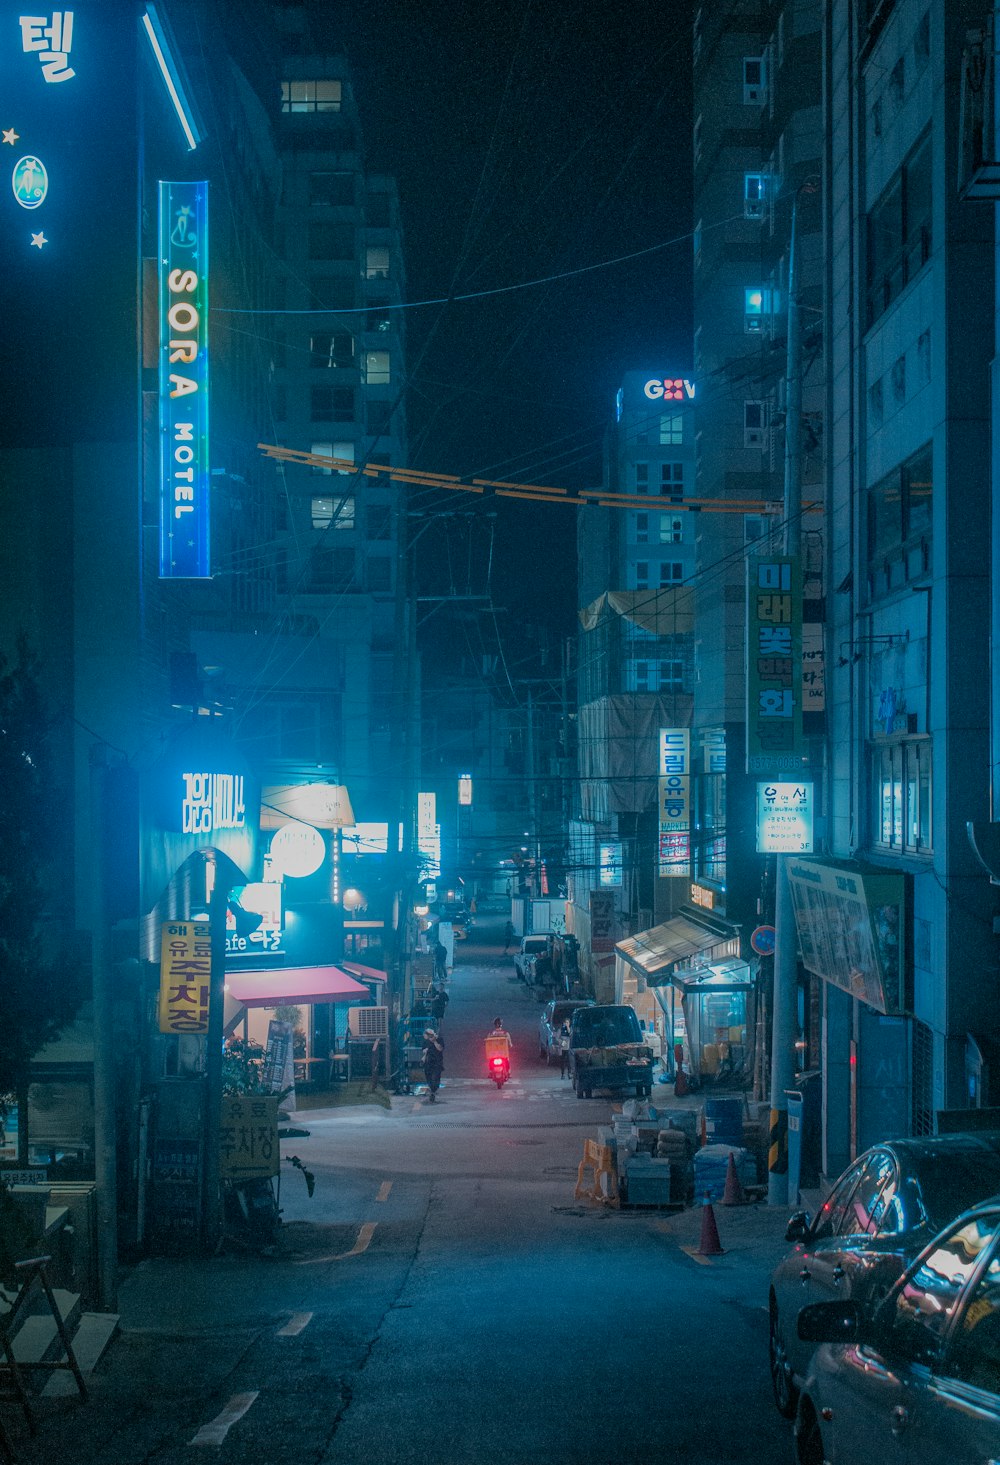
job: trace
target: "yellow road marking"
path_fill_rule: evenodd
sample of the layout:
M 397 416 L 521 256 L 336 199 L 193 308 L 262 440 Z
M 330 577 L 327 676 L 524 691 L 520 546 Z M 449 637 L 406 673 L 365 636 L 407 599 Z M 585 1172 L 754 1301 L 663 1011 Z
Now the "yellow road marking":
M 388 1198 L 392 1188 L 393 1181 L 384 1181 L 382 1184 L 376 1197 L 376 1202 L 385 1202 Z
M 377 1225 L 375 1222 L 364 1222 L 360 1228 L 357 1238 L 353 1247 L 344 1253 L 327 1255 L 322 1257 L 301 1259 L 296 1262 L 297 1265 L 320 1264 L 349 1258 L 361 1254 L 368 1248 Z

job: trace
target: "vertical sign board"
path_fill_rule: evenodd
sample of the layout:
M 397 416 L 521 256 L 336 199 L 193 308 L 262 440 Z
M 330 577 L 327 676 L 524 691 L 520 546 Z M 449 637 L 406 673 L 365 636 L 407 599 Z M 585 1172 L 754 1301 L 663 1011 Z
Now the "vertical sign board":
M 800 770 L 805 762 L 802 733 L 802 605 L 799 561 L 794 557 L 770 556 L 748 560 L 747 613 L 747 772 L 769 777 Z
M 592 953 L 608 953 L 614 951 L 615 939 L 615 897 L 613 891 L 591 890 L 589 895 L 590 909 L 591 935 L 590 947 Z
M 598 843 L 598 883 L 601 888 L 620 888 L 623 884 L 623 848 L 620 842 Z
M 207 921 L 175 921 L 163 923 L 161 930 L 161 946 L 159 1012 L 159 1032 L 164 1033 L 191 1034 L 207 1033 L 208 1027 L 211 962 L 210 926 Z
M 159 182 L 159 392 L 160 468 L 160 579 L 210 577 L 208 303 L 208 182 Z
M 659 733 L 659 767 L 658 790 L 659 812 L 659 846 L 658 873 L 660 877 L 677 876 L 690 877 L 690 734 L 687 728 L 662 728 Z

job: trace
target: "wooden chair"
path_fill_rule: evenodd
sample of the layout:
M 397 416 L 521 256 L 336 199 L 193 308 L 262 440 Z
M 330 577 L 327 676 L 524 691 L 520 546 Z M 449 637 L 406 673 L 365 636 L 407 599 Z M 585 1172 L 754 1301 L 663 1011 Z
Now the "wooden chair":
M 14 1398 L 20 1405 L 31 1432 L 35 1432 L 35 1420 L 22 1375 L 26 1370 L 72 1371 L 81 1399 L 86 1401 L 88 1397 L 86 1385 L 76 1359 L 69 1334 L 58 1306 L 45 1270 L 51 1259 L 49 1255 L 38 1255 L 15 1262 L 12 1269 L 17 1292 L 5 1306 L 0 1302 L 0 1379 L 9 1382 Z M 65 1355 L 64 1359 L 18 1360 L 14 1348 L 14 1338 L 25 1316 L 29 1303 L 40 1287 L 43 1294 Z M 16 1459 L 9 1436 L 0 1422 L 0 1447 L 11 1460 Z

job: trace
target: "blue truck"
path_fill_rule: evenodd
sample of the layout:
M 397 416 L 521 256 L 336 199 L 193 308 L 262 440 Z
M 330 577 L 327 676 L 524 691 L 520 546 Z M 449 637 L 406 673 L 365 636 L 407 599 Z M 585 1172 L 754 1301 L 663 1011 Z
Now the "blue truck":
M 575 1011 L 571 1022 L 570 1063 L 573 1085 L 578 1098 L 590 1098 L 595 1089 L 611 1090 L 617 1093 L 633 1088 L 637 1097 L 648 1097 L 652 1090 L 653 1050 L 644 1041 L 638 1018 L 632 1006 L 611 1004 L 582 1007 Z

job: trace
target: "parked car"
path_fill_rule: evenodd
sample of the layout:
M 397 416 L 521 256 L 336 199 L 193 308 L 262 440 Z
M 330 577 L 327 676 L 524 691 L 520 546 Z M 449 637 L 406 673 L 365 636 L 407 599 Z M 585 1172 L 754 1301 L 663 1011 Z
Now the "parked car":
M 990 1465 L 1000 1456 L 1000 1200 L 999 1196 L 953 1220 L 922 1252 L 879 1304 L 854 1300 L 811 1304 L 798 1315 L 798 1331 L 814 1355 L 799 1401 L 794 1431 L 798 1465 L 866 1465 L 873 1459 L 911 1465 Z
M 958 1213 L 1000 1191 L 1000 1133 L 984 1132 L 896 1140 L 870 1148 L 845 1171 L 812 1222 L 804 1211 L 792 1215 L 785 1238 L 795 1246 L 773 1272 L 770 1283 L 769 1310 L 770 1369 L 775 1403 L 785 1418 L 794 1417 L 799 1388 L 809 1366 L 812 1348 L 795 1333 L 795 1320 L 805 1304 L 851 1298 L 862 1302 L 884 1296 L 927 1241 Z
M 554 999 L 549 1001 L 542 1010 L 539 1022 L 539 1057 L 551 1062 L 558 1059 L 560 1054 L 559 1033 L 563 1022 L 572 1020 L 573 1013 L 578 1009 L 594 1005 L 594 1000 L 590 998 L 578 999 Z
M 517 976 L 529 985 L 533 985 L 535 963 L 538 957 L 548 953 L 553 933 L 547 931 L 527 934 L 521 938 L 519 948 L 514 956 L 514 965 Z

